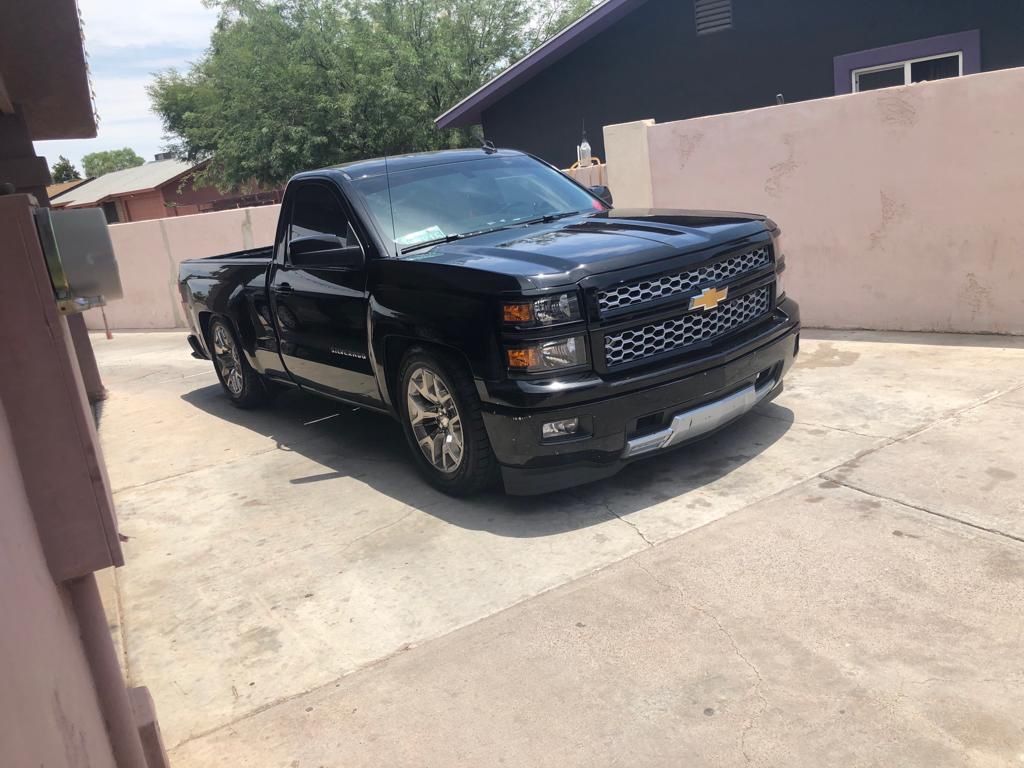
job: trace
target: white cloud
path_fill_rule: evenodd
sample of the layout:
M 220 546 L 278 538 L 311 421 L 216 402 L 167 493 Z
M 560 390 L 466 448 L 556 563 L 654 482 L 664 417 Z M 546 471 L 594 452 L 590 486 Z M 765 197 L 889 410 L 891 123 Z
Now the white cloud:
M 150 77 L 113 77 L 111 78 L 92 78 L 96 95 L 96 105 L 100 120 L 100 127 L 128 120 L 133 120 L 151 116 L 149 99 L 145 89 L 150 81 Z
M 109 49 L 146 47 L 151 45 L 205 48 L 217 15 L 217 10 L 204 8 L 200 0 L 132 0 L 78 0 L 83 20 L 86 50 L 98 52 Z

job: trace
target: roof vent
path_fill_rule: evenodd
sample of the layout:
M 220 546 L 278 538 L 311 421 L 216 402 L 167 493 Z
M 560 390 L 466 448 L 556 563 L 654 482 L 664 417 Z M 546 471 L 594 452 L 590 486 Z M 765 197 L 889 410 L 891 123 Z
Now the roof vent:
M 174 159 L 174 152 L 161 152 L 154 155 L 155 161 L 162 161 Z
M 727 30 L 732 28 L 732 0 L 694 0 L 696 31 L 698 35 Z

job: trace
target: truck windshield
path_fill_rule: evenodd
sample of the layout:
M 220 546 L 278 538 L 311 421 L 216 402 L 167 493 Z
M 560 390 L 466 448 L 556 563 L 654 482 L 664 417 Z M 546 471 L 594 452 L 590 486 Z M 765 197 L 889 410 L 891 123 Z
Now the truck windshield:
M 606 206 L 555 170 L 527 156 L 490 156 L 475 160 L 443 164 L 390 172 L 390 192 L 385 175 L 355 179 L 354 184 L 367 201 L 369 209 L 382 232 L 391 233 L 393 212 L 394 240 L 400 253 L 421 246 L 563 214 L 606 210 Z

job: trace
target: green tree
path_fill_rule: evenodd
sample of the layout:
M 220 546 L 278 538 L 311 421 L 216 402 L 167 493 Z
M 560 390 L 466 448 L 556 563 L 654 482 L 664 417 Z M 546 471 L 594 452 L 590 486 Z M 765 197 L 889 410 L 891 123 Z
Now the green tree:
M 225 188 L 253 182 L 279 184 L 298 171 L 381 154 L 465 146 L 473 140 L 468 130 L 438 131 L 432 119 L 526 53 L 566 18 L 582 7 L 579 0 L 219 0 L 207 0 L 221 11 L 207 52 L 185 72 L 169 70 L 157 75 L 148 89 L 155 111 L 162 119 L 171 151 L 189 161 L 211 160 L 203 179 Z
M 60 155 L 57 162 L 52 167 L 51 172 L 54 183 L 61 183 L 81 179 L 80 173 L 66 156 Z
M 121 149 L 95 152 L 83 156 L 82 160 L 83 168 L 87 177 L 92 178 L 116 171 L 138 166 L 144 164 L 144 159 L 130 148 L 126 147 Z
M 537 25 L 539 32 L 536 40 L 537 44 L 554 35 L 581 17 L 595 5 L 595 0 L 538 0 L 535 6 Z

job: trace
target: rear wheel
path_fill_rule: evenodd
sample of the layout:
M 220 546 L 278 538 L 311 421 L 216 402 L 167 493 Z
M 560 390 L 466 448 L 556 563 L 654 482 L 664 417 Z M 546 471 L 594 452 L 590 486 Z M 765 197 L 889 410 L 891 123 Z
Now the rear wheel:
M 494 483 L 498 475 L 497 463 L 490 446 L 484 425 L 479 400 L 471 378 L 463 365 L 454 356 L 438 351 L 413 348 L 406 355 L 400 368 L 398 398 L 404 431 L 418 468 L 431 484 L 449 495 L 463 496 L 478 492 Z
M 213 361 L 216 373 L 221 384 L 232 403 L 241 408 L 254 408 L 269 401 L 270 394 L 266 382 L 251 366 L 245 356 L 231 326 L 223 318 L 214 318 L 209 325 L 210 348 L 213 354 Z

